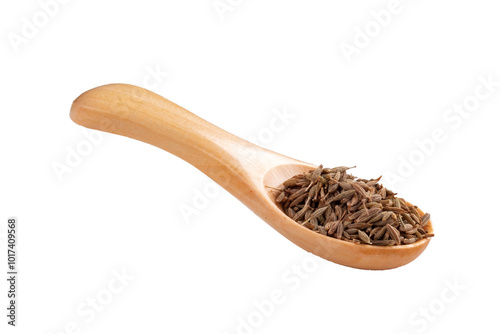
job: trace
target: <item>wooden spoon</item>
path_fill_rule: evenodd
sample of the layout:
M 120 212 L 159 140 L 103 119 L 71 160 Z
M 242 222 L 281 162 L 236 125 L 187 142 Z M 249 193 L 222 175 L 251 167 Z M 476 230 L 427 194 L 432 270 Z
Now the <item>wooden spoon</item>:
M 84 93 L 75 100 L 71 108 L 70 117 L 75 123 L 90 128 L 126 136 L 154 145 L 179 157 L 196 167 L 224 188 L 285 237 L 300 247 L 325 259 L 343 265 L 363 269 L 391 269 L 407 264 L 419 256 L 429 243 L 429 239 L 423 239 L 413 244 L 397 246 L 377 246 L 357 244 L 325 236 L 307 229 L 289 218 L 275 202 L 276 193 L 267 187 L 281 188 L 283 182 L 293 176 L 316 168 L 316 166 L 287 157 L 255 145 L 229 133 L 200 118 L 168 100 L 143 88 L 122 84 L 112 84 L 95 88 Z M 429 222 L 430 234 L 433 228 Z

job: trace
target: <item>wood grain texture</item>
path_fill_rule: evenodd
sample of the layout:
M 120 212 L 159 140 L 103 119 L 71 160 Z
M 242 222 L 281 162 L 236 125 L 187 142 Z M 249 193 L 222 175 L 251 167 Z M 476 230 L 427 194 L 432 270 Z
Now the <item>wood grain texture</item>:
M 429 239 L 421 240 L 413 244 L 401 246 L 376 246 L 355 244 L 319 234 L 299 225 L 284 214 L 274 201 L 275 195 L 265 186 L 282 187 L 282 182 L 295 175 L 317 167 L 316 166 L 290 158 L 257 146 L 227 132 L 200 118 L 170 101 L 152 92 L 136 86 L 121 84 L 112 84 L 95 88 L 84 93 L 75 100 L 71 108 L 70 117 L 76 123 L 85 127 L 125 136 L 151 144 L 175 155 L 196 167 L 224 188 L 285 237 L 304 249 L 332 262 L 360 269 L 391 269 L 407 264 L 419 256 L 428 245 Z

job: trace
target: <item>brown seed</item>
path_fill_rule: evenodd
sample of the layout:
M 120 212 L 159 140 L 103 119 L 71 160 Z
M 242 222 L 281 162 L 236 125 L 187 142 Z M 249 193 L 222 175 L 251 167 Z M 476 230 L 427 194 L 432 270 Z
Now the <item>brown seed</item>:
M 321 174 L 323 169 L 323 165 L 319 165 L 317 169 L 312 173 L 311 180 L 314 182 L 319 178 Z
M 340 222 L 341 221 L 334 221 L 330 226 L 330 228 L 328 230 L 328 235 L 334 235 L 335 231 L 336 233 L 337 227 L 339 224 L 342 225 Z
M 316 218 L 323 214 L 327 209 L 330 206 L 324 206 L 324 207 L 316 209 L 311 215 L 309 218 L 310 219 Z
M 332 193 L 336 191 L 338 188 L 339 184 L 337 183 L 333 184 L 330 184 L 328 188 L 328 193 Z
M 385 213 L 381 212 L 379 213 L 371 218 L 371 219 L 367 221 L 367 223 L 371 223 L 381 220 L 384 214 Z
M 403 213 L 402 216 L 407 222 L 414 226 L 418 224 L 418 220 L 416 221 L 407 213 Z
M 346 190 L 350 190 L 352 189 L 352 185 L 350 183 L 346 182 L 339 182 L 340 187 L 342 187 L 342 189 Z
M 378 182 L 379 181 L 381 180 L 382 176 L 380 176 L 376 179 L 371 179 L 370 181 L 366 182 L 367 185 L 371 187 L 376 185 Z
M 404 224 L 403 227 L 403 231 L 406 232 L 411 231 L 413 228 L 414 227 L 410 224 Z
M 370 238 L 366 233 L 361 230 L 358 230 L 358 235 L 359 237 L 364 243 L 371 244 L 371 242 Z
M 347 229 L 343 232 L 347 232 L 349 234 L 357 234 L 359 230 L 360 229 L 354 228 L 349 228 Z
M 337 224 L 336 238 L 341 239 L 343 233 L 344 227 L 344 225 L 343 224 L 339 222 L 339 224 Z
M 384 212 L 381 220 L 384 221 L 385 221 L 394 213 L 391 211 L 387 211 L 385 212 Z
M 350 206 L 354 206 L 358 203 L 359 199 L 358 195 L 356 194 L 354 194 L 351 199 L 347 202 L 347 206 L 352 207 Z
M 308 205 L 305 205 L 300 211 L 296 213 L 292 219 L 296 221 L 303 217 L 305 214 L 310 208 Z
M 417 230 L 417 232 L 418 232 L 424 235 L 427 233 L 425 230 L 419 227 Z
M 317 230 L 318 232 L 319 233 L 323 235 L 327 235 L 327 232 L 325 228 L 326 227 L 320 226 L 319 225 Z
M 333 209 L 332 209 L 331 205 L 327 205 L 327 208 L 325 212 L 324 213 L 324 214 L 326 218 L 330 217 L 333 213 Z
M 383 205 L 383 206 L 387 206 L 389 207 L 393 205 L 393 203 L 391 199 L 386 199 L 382 200 L 379 200 L 377 201 Z
M 301 180 L 297 182 L 296 186 L 301 187 L 308 187 L 311 183 L 310 181 L 304 178 L 304 179 Z
M 377 207 L 382 209 L 383 207 L 381 203 L 375 202 L 368 202 L 370 203 L 366 203 L 365 206 L 368 208 Z
M 403 240 L 404 244 L 411 244 L 415 242 L 416 242 L 416 238 L 412 237 L 413 238 L 406 238 Z
M 350 228 L 365 229 L 372 226 L 371 224 L 367 223 L 352 223 L 347 226 Z
M 369 210 L 368 211 L 365 215 L 362 215 L 355 220 L 355 222 L 357 222 L 361 223 L 366 222 L 379 213 L 382 209 L 376 207 Z
M 384 207 L 384 210 L 387 211 L 393 211 L 394 213 L 403 214 L 401 213 L 405 213 L 407 212 L 403 209 L 396 207 Z
M 276 199 L 276 202 L 281 203 L 286 198 L 286 194 L 283 190 L 278 196 Z
M 290 201 L 293 201 L 300 196 L 308 192 L 307 191 L 305 188 L 303 188 L 298 191 L 292 194 L 289 198 Z
M 370 224 L 374 227 L 382 227 L 386 225 L 387 223 L 388 222 L 378 221 L 377 222 L 373 222 Z
M 406 232 L 404 233 L 411 235 L 416 233 L 418 229 L 418 227 L 417 226 L 413 227 L 412 225 L 412 228 L 404 231 Z M 411 224 L 406 224 L 409 225 Z
M 348 217 L 350 220 L 354 220 L 363 214 L 364 214 L 364 211 L 360 211 L 362 210 L 358 211 L 357 211 L 349 215 Z
M 430 214 L 426 213 L 426 215 L 425 213 L 423 217 L 422 215 L 421 222 L 421 226 L 423 227 L 427 225 L 427 224 L 430 220 Z
M 370 238 L 374 235 L 381 229 L 383 228 L 381 227 L 374 227 L 376 228 L 371 228 L 373 229 L 369 232 L 369 236 Z
M 304 221 L 308 221 L 310 219 L 312 212 L 312 210 L 307 210 L 303 218 L 304 218 Z
M 398 198 L 395 198 L 394 201 L 394 207 L 399 208 L 401 208 L 401 204 Z
M 421 220 L 420 216 L 413 213 L 410 213 L 410 215 L 415 222 L 420 223 L 421 221 Z
M 316 196 L 318 189 L 319 191 L 319 186 L 320 185 L 316 184 L 315 185 L 311 187 L 308 193 L 308 197 L 312 199 L 313 198 Z
M 357 182 L 350 183 L 351 184 L 355 191 L 361 196 L 365 198 L 368 198 L 369 196 L 367 192 L 365 190 L 361 185 L 363 183 Z
M 282 184 L 286 187 L 293 187 L 297 185 L 297 180 L 293 179 L 291 179 L 286 181 Z
M 386 232 L 387 228 L 388 225 L 386 224 L 385 226 L 381 227 L 381 229 L 377 231 L 373 237 L 374 239 L 378 240 L 382 238 Z
M 308 194 L 304 194 L 302 195 L 297 198 L 292 202 L 291 202 L 290 206 L 292 207 L 304 201 L 308 196 Z
M 392 226 L 391 225 L 387 225 L 387 229 L 392 239 L 396 241 L 396 244 L 400 245 L 400 241 L 399 237 L 400 235 L 399 231 Z

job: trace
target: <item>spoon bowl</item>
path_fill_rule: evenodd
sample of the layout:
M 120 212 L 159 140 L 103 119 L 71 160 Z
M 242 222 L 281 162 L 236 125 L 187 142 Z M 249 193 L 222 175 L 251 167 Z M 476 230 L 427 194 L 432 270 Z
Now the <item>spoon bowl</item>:
M 92 89 L 79 96 L 73 103 L 70 113 L 71 119 L 76 123 L 85 127 L 121 135 L 142 141 L 158 147 L 179 157 L 196 167 L 224 188 L 243 203 L 257 215 L 285 237 L 305 250 L 332 262 L 351 267 L 362 269 L 391 269 L 407 264 L 419 256 L 428 245 L 430 239 L 422 239 L 410 245 L 390 246 L 377 246 L 358 244 L 325 236 L 305 228 L 288 217 L 275 201 L 276 193 L 272 188 L 281 188 L 283 183 L 293 176 L 316 168 L 317 166 L 293 159 L 260 147 L 231 134 L 200 118 L 181 107 L 154 93 L 139 87 L 123 84 L 111 84 Z M 427 226 L 432 234 L 431 221 Z
M 287 238 L 302 248 L 329 261 L 354 268 L 375 270 L 392 269 L 405 265 L 417 258 L 426 249 L 430 239 L 422 239 L 412 244 L 395 246 L 377 246 L 362 244 L 358 244 L 322 235 L 302 226 L 287 216 L 281 207 L 275 204 L 277 192 L 267 191 L 270 201 L 269 206 L 274 208 L 272 218 L 262 218 Z M 278 165 L 271 169 L 264 175 L 263 184 L 265 188 L 281 188 L 283 182 L 295 175 L 307 172 L 318 167 L 304 164 Z M 429 233 L 433 233 L 432 224 L 430 221 L 426 227 Z M 425 215 L 423 211 L 417 208 L 421 216 Z

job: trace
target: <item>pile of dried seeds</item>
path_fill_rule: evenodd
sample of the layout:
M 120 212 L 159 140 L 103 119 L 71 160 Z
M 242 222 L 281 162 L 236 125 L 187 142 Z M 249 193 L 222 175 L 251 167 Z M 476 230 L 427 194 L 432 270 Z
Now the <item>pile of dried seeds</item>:
M 276 202 L 281 203 L 286 214 L 295 221 L 305 227 L 324 235 L 352 242 L 382 246 L 388 246 L 406 244 L 411 244 L 420 239 L 434 236 L 425 228 L 430 219 L 430 214 L 420 215 L 416 206 L 412 205 L 378 183 L 381 178 L 367 180 L 358 178 L 345 172 L 353 167 L 324 168 L 321 164 L 317 169 L 293 177 L 283 183 L 284 187 L 276 198 Z

